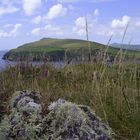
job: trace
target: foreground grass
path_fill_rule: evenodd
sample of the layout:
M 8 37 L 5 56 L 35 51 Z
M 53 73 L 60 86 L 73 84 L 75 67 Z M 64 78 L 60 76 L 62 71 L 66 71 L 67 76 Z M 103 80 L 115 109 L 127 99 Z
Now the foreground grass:
M 140 138 L 140 101 L 140 65 L 131 65 L 121 64 L 117 65 L 109 66 L 99 63 L 94 63 L 92 64 L 80 64 L 72 66 L 67 66 L 63 68 L 59 69 L 52 68 L 52 67 L 45 64 L 39 67 L 38 66 L 34 67 L 29 64 L 20 64 L 15 67 L 9 67 L 4 71 L 0 73 L 0 99 L 1 103 L 0 108 L 2 114 L 8 113 L 7 102 L 11 96 L 14 91 L 21 90 L 35 90 L 41 92 L 43 97 L 42 99 L 42 103 L 45 107 L 51 102 L 61 98 L 74 102 L 78 104 L 82 104 L 90 106 L 101 118 L 113 128 L 117 135 L 117 139 L 136 139 L 136 140 Z

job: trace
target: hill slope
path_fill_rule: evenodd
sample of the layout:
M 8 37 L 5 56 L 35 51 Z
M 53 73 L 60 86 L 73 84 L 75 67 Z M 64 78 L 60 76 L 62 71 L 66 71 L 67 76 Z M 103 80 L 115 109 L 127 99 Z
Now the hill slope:
M 16 49 L 11 50 L 4 55 L 3 59 L 12 60 L 10 61 L 21 60 L 30 60 L 37 61 L 44 60 L 45 57 L 49 58 L 49 60 L 57 61 L 60 60 L 64 60 L 64 59 L 67 54 L 67 58 L 78 58 L 82 56 L 87 57 L 89 52 L 88 46 L 88 42 L 84 40 L 74 39 L 56 39 L 48 38 L 44 38 L 38 41 L 22 45 Z M 102 44 L 94 42 L 90 42 L 91 52 L 92 55 L 96 55 L 98 51 L 99 52 L 101 51 L 103 52 L 106 48 L 106 46 Z M 135 57 L 138 59 L 140 59 L 140 52 L 134 51 L 127 51 L 127 55 L 130 59 L 130 57 Z M 119 49 L 111 47 L 110 46 L 107 53 L 112 57 L 116 57 L 115 56 L 119 50 Z
M 119 48 L 122 47 L 125 49 L 135 50 L 140 51 L 140 45 L 136 45 L 130 44 L 131 45 L 127 44 L 122 44 L 118 43 L 114 43 L 110 45 L 113 47 Z

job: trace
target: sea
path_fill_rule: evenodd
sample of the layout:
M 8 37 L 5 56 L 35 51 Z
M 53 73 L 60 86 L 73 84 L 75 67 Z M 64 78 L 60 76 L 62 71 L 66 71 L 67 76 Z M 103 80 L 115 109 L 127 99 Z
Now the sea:
M 7 61 L 9 60 L 4 60 L 2 59 L 4 54 L 8 51 L 0 51 L 0 71 L 4 70 L 5 69 L 9 66 L 13 66 L 17 64 L 17 62 Z M 61 68 L 65 66 L 65 63 L 62 61 L 58 61 L 60 62 L 48 62 L 48 64 L 56 68 Z M 43 62 L 32 62 L 33 65 L 39 65 L 43 64 Z
M 4 70 L 5 69 L 9 66 L 13 66 L 17 64 L 17 62 L 7 61 L 9 60 L 4 60 L 2 59 L 3 55 L 8 51 L 0 51 L 0 71 Z M 48 64 L 56 68 L 62 68 L 66 66 L 67 64 L 66 65 L 64 61 L 60 61 L 58 62 L 48 62 Z M 128 64 L 135 64 L 133 63 L 137 64 L 140 64 L 140 60 L 136 61 L 126 62 L 123 63 Z M 32 62 L 32 64 L 36 66 L 36 65 L 40 65 L 44 63 L 42 62 Z M 113 63 L 109 63 L 107 64 L 111 66 L 112 64 Z M 75 64 L 77 63 L 73 63 L 71 64 Z
M 3 55 L 8 51 L 0 51 L 0 71 L 3 70 L 7 67 L 11 65 L 14 65 L 14 62 L 12 62 L 5 60 L 2 59 Z

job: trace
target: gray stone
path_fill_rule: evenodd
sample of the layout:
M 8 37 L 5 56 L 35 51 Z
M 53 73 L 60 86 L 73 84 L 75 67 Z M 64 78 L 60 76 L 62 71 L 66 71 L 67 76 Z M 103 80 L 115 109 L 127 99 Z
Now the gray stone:
M 112 130 L 109 126 L 102 122 L 100 118 L 88 107 L 87 106 L 77 105 L 73 103 L 60 99 L 58 101 L 51 103 L 48 107 L 48 114 L 44 116 L 41 115 L 42 111 L 42 108 L 40 98 L 40 94 L 36 92 L 24 91 L 20 92 L 16 92 L 12 97 L 9 103 L 10 107 L 10 111 L 11 113 L 7 116 L 5 116 L 0 125 L 0 140 L 56 140 L 113 140 L 113 136 L 114 134 Z

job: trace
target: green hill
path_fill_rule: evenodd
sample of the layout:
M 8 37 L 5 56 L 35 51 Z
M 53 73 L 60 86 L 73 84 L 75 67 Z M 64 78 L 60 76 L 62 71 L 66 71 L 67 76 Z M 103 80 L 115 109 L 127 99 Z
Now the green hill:
M 22 45 L 16 49 L 13 49 L 8 52 L 4 55 L 3 59 L 14 61 L 21 60 L 25 60 L 40 61 L 47 57 L 51 61 L 56 61 L 63 60 L 67 57 L 68 59 L 73 58 L 77 59 L 81 57 L 81 56 L 87 58 L 87 57 L 89 53 L 88 42 L 84 40 L 76 39 L 60 39 L 48 38 L 44 38 L 38 41 Z M 90 44 L 91 52 L 92 56 L 98 56 L 96 55 L 100 52 L 104 52 L 107 47 L 105 45 L 98 43 L 94 42 L 90 42 Z M 126 57 L 140 59 L 140 52 L 129 50 L 128 50 L 126 54 Z M 108 51 L 107 52 L 110 57 L 114 58 L 117 53 L 120 50 L 117 48 L 109 47 Z
M 110 45 L 113 47 L 119 48 L 122 47 L 126 49 L 135 50 L 140 51 L 140 45 L 130 44 L 122 44 L 118 43 L 114 43 Z

